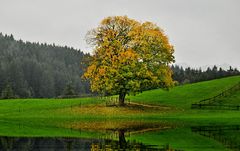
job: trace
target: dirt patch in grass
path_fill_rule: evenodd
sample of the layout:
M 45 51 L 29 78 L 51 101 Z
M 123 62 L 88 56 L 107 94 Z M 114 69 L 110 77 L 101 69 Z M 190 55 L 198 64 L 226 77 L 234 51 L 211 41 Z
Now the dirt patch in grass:
M 75 114 L 84 115 L 90 115 L 107 116 L 105 117 L 114 116 L 124 116 L 133 115 L 152 114 L 164 114 L 170 111 L 176 110 L 169 107 L 163 106 L 157 106 L 142 104 L 136 103 L 132 103 L 122 107 L 116 106 L 114 106 L 108 107 L 103 104 L 82 106 L 75 106 L 58 110 L 58 112 L 72 114 L 77 115 Z
M 142 132 L 159 129 L 167 129 L 172 128 L 175 126 L 166 122 L 153 122 L 135 121 L 136 120 L 130 121 L 112 120 L 108 120 L 106 121 L 96 121 L 86 122 L 80 121 L 82 122 L 76 122 L 69 124 L 70 123 L 66 124 L 65 125 L 66 128 L 77 129 L 88 130 L 109 131 L 113 131 L 122 130 L 136 132 Z

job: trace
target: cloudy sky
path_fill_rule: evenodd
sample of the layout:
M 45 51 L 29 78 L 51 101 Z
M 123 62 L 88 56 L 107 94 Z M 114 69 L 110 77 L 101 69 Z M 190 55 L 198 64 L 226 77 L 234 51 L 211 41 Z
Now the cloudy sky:
M 97 26 L 102 19 L 108 16 L 120 15 L 124 15 L 142 22 L 146 21 L 150 21 L 155 23 L 163 29 L 168 36 L 175 49 L 176 63 L 186 63 L 192 66 L 198 66 L 218 64 L 222 64 L 226 63 L 238 67 L 240 66 L 240 0 L 0 0 L 0 32 L 7 34 L 13 34 L 16 39 L 21 39 L 25 41 L 54 43 L 58 45 L 65 45 L 80 49 L 85 52 L 91 52 L 91 48 L 86 43 L 84 39 L 87 31 Z

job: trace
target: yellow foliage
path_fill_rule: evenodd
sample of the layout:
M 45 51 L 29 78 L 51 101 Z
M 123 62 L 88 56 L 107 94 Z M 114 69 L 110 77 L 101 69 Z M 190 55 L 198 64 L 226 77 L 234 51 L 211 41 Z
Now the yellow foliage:
M 173 55 L 174 51 L 173 47 L 169 42 L 168 38 L 164 33 L 162 29 L 155 24 L 148 22 L 141 23 L 129 18 L 126 16 L 116 16 L 112 17 L 108 17 L 102 20 L 101 24 L 96 28 L 89 32 L 88 39 L 95 47 L 92 61 L 84 75 L 84 77 L 90 80 L 91 90 L 103 93 L 117 94 L 124 93 L 126 94 L 139 92 L 147 88 L 156 88 L 160 87 L 167 88 L 173 86 L 172 73 L 169 67 L 168 67 L 170 63 L 174 62 L 174 57 Z

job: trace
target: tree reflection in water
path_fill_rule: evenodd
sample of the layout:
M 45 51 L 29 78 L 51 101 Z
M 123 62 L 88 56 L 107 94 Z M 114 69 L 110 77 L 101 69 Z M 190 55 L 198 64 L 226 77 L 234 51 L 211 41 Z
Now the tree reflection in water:
M 118 130 L 118 138 L 114 139 L 93 139 L 81 138 L 53 137 L 0 137 L 0 150 L 3 151 L 13 151 L 17 150 L 32 151 L 42 150 L 61 151 L 65 151 L 86 150 L 96 151 L 109 150 L 123 150 L 121 151 L 130 150 L 143 150 L 164 151 L 176 151 L 178 150 L 170 149 L 169 145 L 164 146 L 159 148 L 158 146 L 151 145 L 147 145 L 140 142 L 132 141 L 127 141 L 125 137 L 125 130 Z
M 118 150 L 127 151 L 131 150 L 134 151 L 139 150 L 137 151 L 143 150 L 160 151 L 181 151 L 179 150 L 171 149 L 169 145 L 164 146 L 160 148 L 158 146 L 154 145 L 147 145 L 140 142 L 132 141 L 126 141 L 125 136 L 125 130 L 118 130 L 118 138 L 120 139 L 116 140 L 111 139 L 107 139 L 102 143 L 94 144 L 94 142 L 91 146 L 91 151 L 97 151 L 114 150 Z

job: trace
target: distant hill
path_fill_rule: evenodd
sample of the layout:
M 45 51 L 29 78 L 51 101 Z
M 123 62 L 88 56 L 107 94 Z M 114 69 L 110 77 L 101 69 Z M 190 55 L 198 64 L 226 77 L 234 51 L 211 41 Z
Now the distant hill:
M 73 49 L 74 48 L 56 46 L 53 44 L 45 44 L 25 42 L 21 40 L 16 41 L 12 35 L 4 35 L 0 32 L 0 98 L 2 93 L 12 93 L 12 95 L 25 98 L 25 97 L 44 98 L 56 97 L 63 94 L 65 89 L 69 84 L 73 88 L 73 92 L 78 95 L 89 93 L 89 85 L 87 81 L 82 81 L 81 76 L 83 73 L 83 69 L 86 68 L 84 63 L 82 63 L 84 57 L 89 56 L 89 54 L 84 54 L 82 51 Z
M 212 97 L 219 94 L 223 91 L 228 89 L 240 82 L 240 76 L 233 76 L 231 77 L 223 78 L 219 79 L 201 82 L 196 83 L 177 86 L 173 88 L 168 91 L 165 91 L 161 89 L 149 90 L 151 91 L 146 91 L 135 96 L 129 96 L 130 100 L 133 102 L 145 103 L 146 104 L 165 105 L 180 108 L 190 108 L 192 103 L 194 103 L 207 98 Z M 239 102 L 240 100 L 234 100 Z

